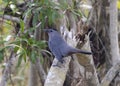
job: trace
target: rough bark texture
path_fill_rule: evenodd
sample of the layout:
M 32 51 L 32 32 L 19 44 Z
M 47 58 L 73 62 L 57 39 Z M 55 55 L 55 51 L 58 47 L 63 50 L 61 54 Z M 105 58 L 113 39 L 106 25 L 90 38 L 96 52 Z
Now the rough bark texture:
M 85 70 L 84 67 L 82 67 L 82 65 L 80 65 L 77 58 L 77 56 L 74 55 L 73 57 L 74 57 L 74 60 L 71 60 L 71 62 L 69 67 L 70 68 L 69 71 L 68 70 L 67 76 L 69 81 L 69 84 L 68 81 L 66 82 L 66 85 L 63 86 L 82 86 L 83 85 L 83 86 L 88 86 L 86 80 L 85 80 L 84 75 L 80 75 L 83 74 L 83 72 L 85 72 Z M 67 80 L 67 79 L 66 80 Z

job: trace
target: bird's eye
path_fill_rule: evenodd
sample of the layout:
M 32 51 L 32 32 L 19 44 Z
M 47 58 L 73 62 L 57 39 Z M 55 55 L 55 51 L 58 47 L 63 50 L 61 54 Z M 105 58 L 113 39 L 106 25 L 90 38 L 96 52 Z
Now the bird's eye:
M 50 32 L 53 32 L 51 29 Z

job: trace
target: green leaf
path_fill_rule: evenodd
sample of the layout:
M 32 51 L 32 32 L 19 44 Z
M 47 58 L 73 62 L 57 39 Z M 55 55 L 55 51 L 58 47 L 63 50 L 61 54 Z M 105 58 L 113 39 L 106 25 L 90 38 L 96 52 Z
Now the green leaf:
M 38 14 L 39 16 L 38 12 L 36 12 L 33 17 L 32 25 L 35 27 L 37 25 L 38 19 Z
M 4 59 L 4 52 L 6 47 L 2 47 L 4 48 L 0 48 L 0 61 L 1 63 Z
M 21 49 L 19 49 L 19 58 L 23 58 L 26 63 L 26 61 L 27 55 L 25 49 L 24 51 Z
M 17 66 L 18 68 L 21 64 L 22 60 L 22 55 L 20 55 L 18 61 Z
M 30 58 L 33 63 L 35 63 L 36 59 L 36 55 L 35 51 L 32 51 L 31 54 Z
M 8 41 L 0 40 L 0 44 L 3 44 Z
M 24 31 L 24 21 L 22 20 L 20 20 L 20 25 L 21 29 L 20 29 L 23 34 Z
M 3 0 L 3 1 L 8 3 L 9 2 L 11 1 L 9 0 Z
M 3 15 L 4 13 L 5 12 L 0 10 L 0 15 Z
M 18 47 L 14 47 L 14 52 L 16 52 L 20 49 Z
M 71 11 L 73 11 L 71 12 L 77 16 L 82 17 L 83 16 L 81 12 L 77 10 L 72 9 Z
M 0 61 L 1 63 L 4 59 L 4 51 L 0 51 Z
M 27 16 L 31 15 L 31 10 L 33 9 L 29 8 L 31 9 L 26 10 L 23 15 L 24 18 L 26 15 L 29 15 Z
M 41 53 L 39 53 L 39 56 L 37 57 L 39 57 L 42 64 L 44 63 L 44 61 L 43 57 Z
M 118 0 L 117 3 L 117 7 L 120 11 L 120 0 Z

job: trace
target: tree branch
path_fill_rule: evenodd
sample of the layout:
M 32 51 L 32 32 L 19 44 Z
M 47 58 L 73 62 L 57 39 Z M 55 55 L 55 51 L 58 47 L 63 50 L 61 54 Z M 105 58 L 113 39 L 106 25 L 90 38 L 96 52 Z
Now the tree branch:
M 63 84 L 65 80 L 66 77 L 65 77 L 68 70 L 69 64 L 69 63 L 71 59 L 70 57 L 66 57 L 65 59 L 65 63 L 62 64 L 62 67 L 53 67 L 52 65 L 50 69 L 46 80 L 44 86 L 63 86 Z M 57 61 L 58 60 L 54 59 L 53 63 L 54 65 Z M 66 61 L 67 61 L 67 62 L 66 63 Z
M 47 77 L 42 65 L 40 61 L 40 59 L 41 58 L 37 57 L 35 64 L 37 70 L 40 78 L 41 80 L 42 86 L 44 84 L 46 77 Z M 35 29 L 34 37 L 36 40 L 37 41 L 41 40 L 40 35 L 41 35 L 40 28 L 39 28 L 41 24 L 41 22 L 39 22 L 36 26 L 36 31 Z
M 101 86 L 109 86 L 109 85 L 116 75 L 116 73 L 117 75 L 120 69 L 120 61 L 118 62 L 114 65 L 112 66 L 103 79 L 101 83 Z
M 20 19 L 16 17 L 8 15 L 0 15 L 0 18 L 8 20 L 15 22 L 20 23 Z
M 0 84 L 0 86 L 6 86 L 7 84 L 8 78 L 10 78 L 10 76 L 14 62 L 16 61 L 14 52 L 12 50 L 10 57 L 10 58 L 6 64 L 5 67 L 2 77 Z

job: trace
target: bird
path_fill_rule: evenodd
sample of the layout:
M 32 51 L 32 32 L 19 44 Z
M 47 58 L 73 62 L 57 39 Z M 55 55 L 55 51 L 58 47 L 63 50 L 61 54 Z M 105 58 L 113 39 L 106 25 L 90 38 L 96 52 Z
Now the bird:
M 78 53 L 86 54 L 90 55 L 91 53 L 92 52 L 82 50 L 80 49 L 75 48 L 67 44 L 67 42 L 63 39 L 61 35 L 57 30 L 52 28 L 47 28 L 49 29 L 44 29 L 45 32 L 48 33 L 48 46 L 51 52 L 55 57 L 55 59 L 56 57 L 58 61 L 62 63 L 64 62 L 63 58 L 68 56 L 72 56 L 70 55 Z

